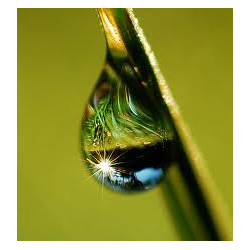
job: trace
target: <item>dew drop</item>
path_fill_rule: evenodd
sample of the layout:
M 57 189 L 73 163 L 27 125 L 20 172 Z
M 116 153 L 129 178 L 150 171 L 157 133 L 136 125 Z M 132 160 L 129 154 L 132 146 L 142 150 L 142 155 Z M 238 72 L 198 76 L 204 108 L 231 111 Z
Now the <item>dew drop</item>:
M 87 165 L 93 176 L 102 183 L 114 190 L 127 192 L 145 190 L 152 188 L 162 179 L 164 172 L 173 160 L 173 135 L 166 122 L 157 111 L 157 107 L 151 103 L 143 86 L 135 81 L 136 72 L 133 72 L 133 77 L 129 76 L 125 77 L 117 74 L 117 72 L 110 64 L 106 64 L 102 74 L 86 108 L 85 115 L 82 127 L 82 152 Z M 138 86 L 135 88 L 130 88 L 131 83 Z M 128 83 L 125 79 L 134 79 Z M 132 74 L 127 71 L 122 73 Z
M 106 61 L 104 67 L 86 107 L 81 132 L 81 146 L 83 157 L 93 177 L 101 183 L 114 190 L 118 191 L 131 192 L 151 189 L 159 183 L 165 172 L 174 160 L 175 145 L 174 134 L 169 122 L 167 114 L 162 107 L 161 97 L 157 93 L 157 86 L 154 82 L 154 78 L 150 74 L 150 70 L 140 62 L 137 66 L 136 61 L 135 52 L 131 53 L 123 43 L 123 37 L 115 44 L 112 39 L 112 29 L 118 28 L 115 25 L 110 29 L 110 21 L 104 28 L 106 33 L 111 29 L 110 33 L 106 34 L 108 49 Z M 101 20 L 105 23 L 106 17 Z M 115 32 L 116 36 L 121 33 Z

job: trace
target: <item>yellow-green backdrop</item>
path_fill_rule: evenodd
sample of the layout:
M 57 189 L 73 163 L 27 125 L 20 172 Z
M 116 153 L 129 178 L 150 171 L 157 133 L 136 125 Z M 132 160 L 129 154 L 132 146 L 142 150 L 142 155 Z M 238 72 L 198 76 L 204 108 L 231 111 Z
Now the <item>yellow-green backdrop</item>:
M 80 127 L 84 106 L 101 70 L 105 57 L 105 42 L 96 11 L 92 9 L 17 9 L 18 85 L 18 181 L 17 186 L 18 214 L 17 229 L 18 240 L 179 240 L 178 235 L 162 194 L 160 187 L 142 194 L 130 195 L 119 194 L 105 189 L 102 194 L 100 185 L 93 179 L 81 184 Z M 233 209 L 233 60 L 233 9 L 135 9 L 135 13 L 158 60 L 162 71 L 166 78 L 193 136 L 204 156 L 212 176 L 228 206 L 231 217 Z M 88 177 L 87 170 L 82 176 Z

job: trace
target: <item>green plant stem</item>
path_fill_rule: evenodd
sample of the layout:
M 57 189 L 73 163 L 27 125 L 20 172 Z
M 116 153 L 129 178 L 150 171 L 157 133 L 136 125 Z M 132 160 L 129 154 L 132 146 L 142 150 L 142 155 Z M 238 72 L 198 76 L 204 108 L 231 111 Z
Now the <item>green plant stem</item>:
M 180 235 L 182 239 L 197 240 L 232 240 L 232 228 L 231 221 L 228 217 L 226 208 L 211 178 L 200 154 L 190 136 L 176 104 L 165 80 L 161 73 L 153 53 L 131 9 L 98 9 L 106 37 L 108 50 L 108 54 L 117 58 L 127 57 L 136 68 L 143 80 L 149 84 L 148 91 L 152 95 L 152 99 L 161 97 L 162 103 L 159 112 L 164 111 L 166 115 L 170 117 L 170 122 L 176 136 L 178 161 L 166 172 L 166 177 L 162 187 L 163 193 L 169 207 L 173 215 L 173 219 L 179 230 Z

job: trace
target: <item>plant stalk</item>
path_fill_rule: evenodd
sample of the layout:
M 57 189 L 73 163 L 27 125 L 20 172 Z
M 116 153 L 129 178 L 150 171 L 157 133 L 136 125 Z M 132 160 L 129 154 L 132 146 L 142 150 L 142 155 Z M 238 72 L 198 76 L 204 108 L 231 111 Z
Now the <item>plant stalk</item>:
M 180 236 L 185 240 L 232 240 L 232 228 L 231 221 L 227 214 L 227 209 L 218 192 L 210 176 L 202 158 L 196 146 L 193 142 L 167 84 L 160 70 L 151 48 L 144 35 L 132 10 L 133 9 L 98 9 L 98 11 L 106 38 L 108 50 L 108 54 L 114 57 L 126 57 L 130 60 L 131 64 L 135 66 L 143 81 L 149 82 L 149 91 L 155 96 L 160 96 L 162 103 L 161 107 L 170 118 L 170 122 L 176 136 L 177 152 L 177 161 L 167 170 L 162 189 L 166 202 L 172 213 L 173 220 L 179 231 Z

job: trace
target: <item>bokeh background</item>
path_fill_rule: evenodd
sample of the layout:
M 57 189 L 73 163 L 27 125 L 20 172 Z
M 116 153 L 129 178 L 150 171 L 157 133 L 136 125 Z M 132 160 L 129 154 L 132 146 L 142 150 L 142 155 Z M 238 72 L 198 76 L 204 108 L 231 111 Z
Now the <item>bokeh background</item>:
M 93 179 L 83 183 L 81 177 L 89 177 L 88 171 L 81 173 L 82 164 L 80 153 L 80 126 L 84 107 L 99 75 L 105 58 L 105 41 L 96 11 L 92 9 L 17 9 L 18 87 L 18 181 L 17 186 L 18 214 L 17 231 L 18 240 L 180 240 L 173 222 L 160 187 L 144 193 L 133 195 L 124 195 L 104 189 L 102 196 L 101 186 Z M 154 51 L 163 72 L 194 138 L 204 156 L 211 174 L 227 204 L 231 217 L 233 213 L 233 9 L 134 9 L 135 13 L 144 32 Z

